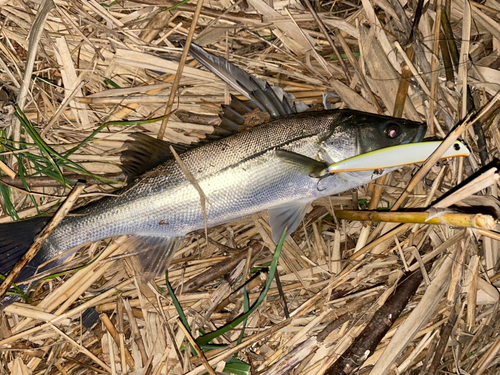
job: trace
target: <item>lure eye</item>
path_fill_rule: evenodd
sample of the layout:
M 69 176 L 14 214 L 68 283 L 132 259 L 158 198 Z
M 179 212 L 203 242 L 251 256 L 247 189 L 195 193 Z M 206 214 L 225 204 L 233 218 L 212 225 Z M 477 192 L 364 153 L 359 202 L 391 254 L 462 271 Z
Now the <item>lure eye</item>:
M 385 132 L 389 138 L 395 138 L 400 135 L 400 126 L 394 123 L 390 123 L 386 126 L 385 131 Z
M 460 145 L 457 143 L 455 143 L 454 146 L 453 146 L 456 151 L 459 151 L 460 149 Z

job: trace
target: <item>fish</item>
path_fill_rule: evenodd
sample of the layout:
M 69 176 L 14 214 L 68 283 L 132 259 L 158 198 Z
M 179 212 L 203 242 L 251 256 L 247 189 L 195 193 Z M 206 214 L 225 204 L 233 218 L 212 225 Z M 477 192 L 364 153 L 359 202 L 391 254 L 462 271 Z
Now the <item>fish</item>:
M 234 221 L 267 210 L 272 231 L 272 239 L 277 243 L 285 228 L 290 235 L 295 231 L 314 200 L 343 192 L 363 185 L 380 176 L 374 171 L 335 173 L 319 179 L 314 174 L 336 162 L 383 148 L 423 141 L 427 125 L 419 122 L 345 109 L 304 112 L 299 113 L 287 97 L 272 89 L 261 98 L 254 88 L 247 92 L 250 102 L 233 101 L 231 109 L 236 114 L 226 127 L 234 129 L 257 95 L 260 106 L 253 104 L 255 108 L 273 106 L 277 111 L 270 111 L 272 120 L 245 131 L 222 137 L 194 147 L 176 145 L 141 134 L 136 134 L 124 161 L 124 168 L 130 179 L 128 185 L 114 196 L 105 197 L 76 210 L 59 224 L 46 240 L 38 253 L 23 270 L 17 280 L 23 280 L 37 273 L 61 264 L 69 255 L 69 250 L 88 243 L 123 235 L 127 235 L 135 251 L 149 250 L 134 257 L 139 265 L 137 272 L 152 278 L 165 270 L 186 234 L 206 227 L 198 191 L 189 180 L 172 154 L 172 146 L 183 164 L 198 183 L 207 199 L 206 212 L 206 226 L 212 227 Z M 25 251 L 49 219 L 44 217 L 0 225 L 0 273 L 6 275 Z M 240 69 L 236 74 L 248 74 Z M 388 173 L 392 169 L 385 169 L 382 174 Z

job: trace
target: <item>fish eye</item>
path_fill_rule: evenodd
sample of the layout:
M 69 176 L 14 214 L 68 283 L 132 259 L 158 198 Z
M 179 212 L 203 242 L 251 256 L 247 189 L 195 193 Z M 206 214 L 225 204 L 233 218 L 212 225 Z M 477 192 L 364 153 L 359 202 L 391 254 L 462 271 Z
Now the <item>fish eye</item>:
M 389 123 L 384 130 L 388 137 L 391 138 L 395 138 L 400 135 L 400 128 L 398 124 L 394 123 Z

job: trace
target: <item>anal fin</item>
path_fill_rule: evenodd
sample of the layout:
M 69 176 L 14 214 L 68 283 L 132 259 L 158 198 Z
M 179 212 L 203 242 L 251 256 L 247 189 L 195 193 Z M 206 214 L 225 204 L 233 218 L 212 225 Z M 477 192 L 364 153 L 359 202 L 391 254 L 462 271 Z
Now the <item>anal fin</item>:
M 125 259 L 137 275 L 147 280 L 150 280 L 163 274 L 168 267 L 183 238 L 184 237 L 162 237 L 140 236 L 131 236 L 127 244 L 128 248 L 127 252 L 131 255 Z
M 290 234 L 296 230 L 301 222 L 310 206 L 310 202 L 295 202 L 268 210 L 270 224 L 272 231 L 272 235 L 273 241 L 277 244 L 279 241 L 285 228 L 287 229 L 287 233 Z

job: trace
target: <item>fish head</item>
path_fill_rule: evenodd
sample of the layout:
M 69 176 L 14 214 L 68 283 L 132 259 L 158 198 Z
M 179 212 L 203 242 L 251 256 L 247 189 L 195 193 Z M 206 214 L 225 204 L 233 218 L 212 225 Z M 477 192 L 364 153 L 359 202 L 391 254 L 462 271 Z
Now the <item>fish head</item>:
M 418 142 L 423 140 L 427 128 L 426 124 L 405 119 L 378 115 L 350 110 L 339 110 L 337 114 L 332 116 L 332 123 L 328 133 L 320 139 L 321 158 L 329 163 L 335 162 L 380 149 L 397 145 Z

